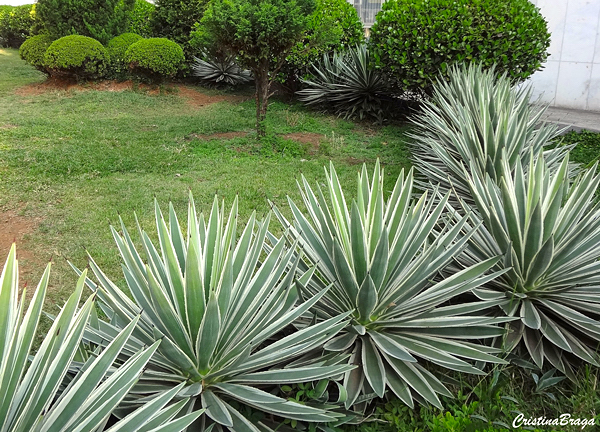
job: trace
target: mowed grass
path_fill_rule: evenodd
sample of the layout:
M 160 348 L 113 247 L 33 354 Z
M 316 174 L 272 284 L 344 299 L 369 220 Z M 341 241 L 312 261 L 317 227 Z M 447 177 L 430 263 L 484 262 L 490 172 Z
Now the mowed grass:
M 296 181 L 302 173 L 314 184 L 324 179 L 323 167 L 332 160 L 346 191 L 353 196 L 357 173 L 363 161 L 371 168 L 378 156 L 386 167 L 389 190 L 402 169 L 409 166 L 405 144 L 405 127 L 398 125 L 375 127 L 369 124 L 359 124 L 308 111 L 300 106 L 274 100 L 269 109 L 268 129 L 276 137 L 259 144 L 253 136 L 255 109 L 251 93 L 245 92 L 247 100 L 225 101 L 203 106 L 192 105 L 177 89 L 162 92 L 134 91 L 111 92 L 88 89 L 31 91 L 30 86 L 44 81 L 45 77 L 19 59 L 17 50 L 0 50 L 0 212 L 18 212 L 22 217 L 36 221 L 36 226 L 17 247 L 31 254 L 24 277 L 30 285 L 36 284 L 48 258 L 53 257 L 54 266 L 48 308 L 62 304 L 73 289 L 76 278 L 66 259 L 81 267 L 87 266 L 86 249 L 109 275 L 122 285 L 119 257 L 108 225 L 118 223 L 118 214 L 135 233 L 134 211 L 147 231 L 154 233 L 154 197 L 166 211 L 170 199 L 174 204 L 181 221 L 185 223 L 189 189 L 193 192 L 197 206 L 204 211 L 209 210 L 216 192 L 229 208 L 235 196 L 239 197 L 240 221 L 245 221 L 254 210 L 262 217 L 269 211 L 267 198 L 286 210 L 286 195 L 300 202 Z M 321 142 L 317 145 L 282 139 L 285 134 L 309 135 Z M 206 135 L 239 132 L 240 137 L 207 139 Z M 280 231 L 275 220 L 271 222 L 275 232 Z

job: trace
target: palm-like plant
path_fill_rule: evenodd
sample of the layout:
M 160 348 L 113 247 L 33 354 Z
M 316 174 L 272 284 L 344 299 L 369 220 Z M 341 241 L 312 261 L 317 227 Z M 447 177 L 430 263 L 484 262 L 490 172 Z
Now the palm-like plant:
M 498 181 L 502 172 L 502 153 L 506 153 L 509 165 L 513 170 L 519 161 L 524 161 L 523 166 L 527 166 L 530 152 L 537 154 L 544 152 L 548 164 L 556 169 L 559 165 L 569 147 L 563 146 L 544 151 L 544 147 L 551 143 L 560 133 L 554 124 L 540 124 L 545 108 L 531 106 L 531 86 L 514 87 L 506 73 L 498 77 L 494 69 L 484 70 L 481 65 L 471 64 L 451 67 L 447 81 L 438 81 L 431 99 L 424 102 L 421 113 L 413 119 L 416 128 L 412 135 L 412 159 L 416 168 L 428 180 L 430 188 L 438 184 L 441 191 L 453 190 L 470 203 L 468 177 L 464 168 L 471 168 L 470 174 L 483 179 L 487 173 L 493 181 Z
M 147 362 L 156 350 L 160 342 L 156 342 L 147 348 L 134 351 L 129 359 L 116 369 L 111 366 L 129 339 L 138 319 L 134 318 L 120 333 L 115 334 L 112 341 L 102 352 L 98 352 L 83 365 L 65 388 L 61 389 L 72 360 L 76 354 L 86 325 L 94 304 L 92 296 L 77 310 L 84 284 L 85 272 L 81 275 L 76 289 L 62 309 L 28 366 L 28 360 L 40 317 L 49 279 L 50 263 L 47 267 L 24 315 L 25 291 L 18 301 L 18 262 L 16 258 L 16 249 L 13 244 L 0 279 L 0 389 L 0 432 L 98 432 L 103 430 L 112 411 L 135 384 Z M 109 432 L 178 432 L 184 429 L 201 414 L 195 413 L 171 421 L 184 407 L 184 403 L 177 403 L 169 407 L 165 407 L 180 389 L 176 389 L 157 397 L 110 428 Z
M 325 291 L 297 306 L 298 293 L 294 286 L 296 276 L 295 269 L 300 259 L 294 247 L 286 250 L 286 240 L 281 240 L 263 260 L 259 261 L 268 229 L 269 217 L 259 223 L 252 214 L 237 242 L 237 197 L 227 219 L 216 197 L 207 222 L 197 215 L 193 199 L 190 194 L 186 236 L 182 233 L 174 209 L 170 205 L 168 223 L 164 219 L 156 202 L 156 219 L 160 249 L 156 249 L 147 233 L 138 225 L 145 263 L 122 222 L 122 235 L 113 228 L 113 234 L 124 263 L 123 270 L 133 300 L 107 278 L 91 259 L 90 265 L 99 283 L 87 282 L 100 298 L 102 309 L 112 322 L 99 321 L 90 327 L 86 337 L 90 343 L 101 344 L 140 314 L 139 321 L 126 348 L 133 352 L 143 345 L 163 340 L 123 406 L 123 412 L 144 402 L 147 395 L 167 391 L 183 382 L 185 386 L 178 396 L 188 398 L 188 408 L 206 408 L 205 415 L 189 431 L 203 430 L 214 423 L 237 431 L 258 431 L 258 426 L 241 413 L 239 407 L 251 407 L 269 415 L 314 422 L 333 421 L 340 416 L 325 409 L 292 402 L 272 394 L 280 384 L 303 383 L 337 376 L 349 369 L 340 359 L 329 357 L 303 360 L 292 366 L 287 363 L 316 349 L 346 325 L 344 313 L 316 325 L 294 332 L 288 332 L 290 324 L 317 302 Z M 299 283 L 306 283 L 312 274 L 311 270 L 299 277 Z
M 309 87 L 296 93 L 300 101 L 309 106 L 321 106 L 329 109 L 333 108 L 336 114 L 349 118 L 356 117 L 362 119 L 366 117 L 373 117 L 381 121 L 383 117 L 383 103 L 387 99 L 388 88 L 382 74 L 372 68 L 367 47 L 363 44 L 342 53 L 335 52 L 331 59 L 329 54 L 325 54 L 321 62 L 313 66 L 314 78 L 302 81 Z
M 406 404 L 413 406 L 413 398 L 441 406 L 438 394 L 451 395 L 445 386 L 416 359 L 423 359 L 449 369 L 472 373 L 481 373 L 464 359 L 501 363 L 486 347 L 463 340 L 468 339 L 483 339 L 500 335 L 504 332 L 495 325 L 503 320 L 479 315 L 480 311 L 496 304 L 499 300 L 458 304 L 449 303 L 457 296 L 497 277 L 502 271 L 484 275 L 499 259 L 492 257 L 443 280 L 434 281 L 438 273 L 464 248 L 467 238 L 457 238 L 467 219 L 448 220 L 442 232 L 433 240 L 431 235 L 440 218 L 448 195 L 435 205 L 426 192 L 416 202 L 412 200 L 413 186 L 412 169 L 406 177 L 400 175 L 389 199 L 385 200 L 383 192 L 383 171 L 377 161 L 371 183 L 364 166 L 359 176 L 356 198 L 349 209 L 333 166 L 326 172 L 329 203 L 320 187 L 314 193 L 304 176 L 300 187 L 309 218 L 288 198 L 294 219 L 292 227 L 280 212 L 276 213 L 293 241 L 297 241 L 310 261 L 316 264 L 318 277 L 303 284 L 303 291 L 311 297 L 331 283 L 331 287 L 315 304 L 319 320 L 326 321 L 341 313 L 351 313 L 352 320 L 343 332 L 325 345 L 326 350 L 350 353 L 350 363 L 359 367 L 345 374 L 344 385 L 348 392 L 347 407 L 353 405 L 361 393 L 383 396 L 387 386 Z
M 511 323 L 512 332 L 506 338 L 507 347 L 511 349 L 521 342 L 537 365 L 541 368 L 545 358 L 556 368 L 573 377 L 567 353 L 593 364 L 599 364 L 597 352 L 600 339 L 600 206 L 595 201 L 595 192 L 600 182 L 595 167 L 573 180 L 569 179 L 569 155 L 562 160 L 558 170 L 551 170 L 542 155 L 535 158 L 532 154 L 526 168 L 519 160 L 514 171 L 506 154 L 502 161 L 499 184 L 488 175 L 484 179 L 474 175 L 468 184 L 483 224 L 470 239 L 468 249 L 457 259 L 464 267 L 492 256 L 503 255 L 503 259 L 496 267 L 509 270 L 499 277 L 486 283 L 485 287 L 473 290 L 477 296 L 486 301 L 498 299 L 505 315 L 519 317 L 520 321 Z

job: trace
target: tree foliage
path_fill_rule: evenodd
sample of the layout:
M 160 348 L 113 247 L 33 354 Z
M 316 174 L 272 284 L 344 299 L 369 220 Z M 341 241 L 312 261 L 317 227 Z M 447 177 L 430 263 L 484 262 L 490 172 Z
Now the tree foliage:
M 76 34 L 91 37 L 99 41 L 103 44 L 107 44 L 110 39 L 127 31 L 135 0 L 38 0 L 36 7 L 36 13 L 42 22 L 46 30 L 52 37 L 57 39 L 64 36 Z
M 238 59 L 242 65 L 252 71 L 256 84 L 257 134 L 262 137 L 265 133 L 264 124 L 271 83 L 293 47 L 302 40 L 310 24 L 310 17 L 315 8 L 315 0 L 214 0 L 209 6 L 201 22 L 203 36 L 212 43 L 238 55 Z

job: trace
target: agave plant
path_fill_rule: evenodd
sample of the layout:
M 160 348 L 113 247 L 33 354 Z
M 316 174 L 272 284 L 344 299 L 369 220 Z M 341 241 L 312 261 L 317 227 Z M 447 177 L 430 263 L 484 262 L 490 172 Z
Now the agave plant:
M 64 389 L 60 388 L 77 351 L 94 303 L 92 296 L 78 310 L 85 279 L 85 271 L 81 276 L 75 290 L 54 321 L 36 354 L 28 361 L 40 317 L 49 279 L 50 263 L 47 267 L 24 315 L 26 291 L 18 301 L 18 264 L 15 245 L 13 245 L 0 278 L 0 379 L 0 432 L 98 432 L 103 430 L 112 411 L 135 384 L 147 362 L 156 350 L 160 341 L 144 349 L 134 351 L 128 360 L 115 369 L 111 365 L 122 351 L 138 321 L 137 317 L 120 332 L 115 334 L 111 343 L 87 361 Z M 202 413 L 195 413 L 172 420 L 184 407 L 184 402 L 176 403 L 169 407 L 164 408 L 181 389 L 177 388 L 148 401 L 145 405 L 108 429 L 112 432 L 178 432 L 184 429 Z
M 416 168 L 429 181 L 429 186 L 438 184 L 441 191 L 454 189 L 459 196 L 471 203 L 468 176 L 464 168 L 471 168 L 470 175 L 484 179 L 486 174 L 494 181 L 498 181 L 502 172 L 502 153 L 506 152 L 510 168 L 514 169 L 520 160 L 526 167 L 531 150 L 536 155 L 543 152 L 549 166 L 557 168 L 568 150 L 569 146 L 558 146 L 545 151 L 543 147 L 550 144 L 561 133 L 554 124 L 539 124 L 546 109 L 530 105 L 531 87 L 527 85 L 515 87 L 506 73 L 498 77 L 494 69 L 484 70 L 481 65 L 473 64 L 452 66 L 448 75 L 448 81 L 440 80 L 434 88 L 434 93 L 431 99 L 424 102 L 421 113 L 414 118 L 415 131 L 410 135 L 414 140 L 411 144 L 413 162 Z
M 524 346 L 535 363 L 541 368 L 545 359 L 568 376 L 574 377 L 569 361 L 574 356 L 597 366 L 600 332 L 600 208 L 595 199 L 595 192 L 600 182 L 595 166 L 574 180 L 569 179 L 569 156 L 565 156 L 557 171 L 551 170 L 542 156 L 534 157 L 532 153 L 526 170 L 519 160 L 514 171 L 506 154 L 502 161 L 499 185 L 488 175 L 482 179 L 474 175 L 469 185 L 479 214 L 484 221 L 479 230 L 470 238 L 469 248 L 457 259 L 464 267 L 499 254 L 505 258 L 496 267 L 509 270 L 473 292 L 484 301 L 500 300 L 502 309 L 506 315 L 521 318 L 509 326 L 513 331 L 506 337 L 506 346 L 509 350 L 519 345 Z
M 483 275 L 500 260 L 494 257 L 486 259 L 443 280 L 434 281 L 437 275 L 465 246 L 467 237 L 459 238 L 459 233 L 468 219 L 448 220 L 444 229 L 436 238 L 430 238 L 449 198 L 446 194 L 437 205 L 425 192 L 416 202 L 412 200 L 413 176 L 412 169 L 406 177 L 401 173 L 389 198 L 385 201 L 383 191 L 383 171 L 377 161 L 371 183 L 364 165 L 359 177 L 356 198 L 349 209 L 333 165 L 326 172 L 329 203 L 320 186 L 315 194 L 303 176 L 301 190 L 308 217 L 303 214 L 292 200 L 288 198 L 294 220 L 292 227 L 280 212 L 276 213 L 287 230 L 292 241 L 298 241 L 310 262 L 316 263 L 318 277 L 303 283 L 302 291 L 311 297 L 330 284 L 331 288 L 323 294 L 315 305 L 318 320 L 326 321 L 341 313 L 351 313 L 351 321 L 340 334 L 325 344 L 325 350 L 350 354 L 349 364 L 359 365 L 357 369 L 345 373 L 343 385 L 348 391 L 347 407 L 373 393 L 382 398 L 387 386 L 410 407 L 414 406 L 413 398 L 441 407 L 438 395 L 452 395 L 441 381 L 424 366 L 423 361 L 431 362 L 448 369 L 471 373 L 482 373 L 467 361 L 503 362 L 490 353 L 487 347 L 466 340 L 477 340 L 503 335 L 503 330 L 495 325 L 505 319 L 485 316 L 479 312 L 496 304 L 501 300 L 478 301 L 467 303 L 449 303 L 459 295 L 492 280 L 505 270 Z
M 363 44 L 342 53 L 335 52 L 331 59 L 329 54 L 325 54 L 321 62 L 313 67 L 315 77 L 311 80 L 302 80 L 309 87 L 296 93 L 300 101 L 309 106 L 323 106 L 335 110 L 336 114 L 349 118 L 356 117 L 362 119 L 366 117 L 373 117 L 380 121 L 383 120 L 383 104 L 389 99 L 386 95 L 389 91 L 382 74 L 370 67 L 370 59 L 367 47 Z
M 246 83 L 252 81 L 252 76 L 250 71 L 241 68 L 236 64 L 236 55 L 211 56 L 208 52 L 203 52 L 203 58 L 194 57 L 194 62 L 191 66 L 194 76 L 205 82 L 215 84 L 228 84 L 234 86 Z
M 90 343 L 98 344 L 112 339 L 115 333 L 139 315 L 140 319 L 133 332 L 134 339 L 125 347 L 131 352 L 158 340 L 162 341 L 138 382 L 121 407 L 123 412 L 144 402 L 149 395 L 166 391 L 185 382 L 185 387 L 177 396 L 187 398 L 188 409 L 205 408 L 205 415 L 196 423 L 189 427 L 187 431 L 200 431 L 215 424 L 236 431 L 258 431 L 258 421 L 249 419 L 243 413 L 249 408 L 266 413 L 259 425 L 264 431 L 270 416 L 313 422 L 335 421 L 340 415 L 323 408 L 291 402 L 275 394 L 279 385 L 309 382 L 337 376 L 349 370 L 348 366 L 334 356 L 312 359 L 300 358 L 319 347 L 346 325 L 346 312 L 299 331 L 290 331 L 290 324 L 315 304 L 326 292 L 319 293 L 297 307 L 298 293 L 294 285 L 299 258 L 294 247 L 287 249 L 284 238 L 260 261 L 264 240 L 268 232 L 269 216 L 259 223 L 253 213 L 237 242 L 237 197 L 227 218 L 216 197 L 207 223 L 202 214 L 198 217 L 193 199 L 190 195 L 186 235 L 182 234 L 174 208 L 170 205 L 168 223 L 163 217 L 157 202 L 155 207 L 159 250 L 153 245 L 148 234 L 138 225 L 145 262 L 121 221 L 122 235 L 111 229 L 123 260 L 124 276 L 133 299 L 106 277 L 92 259 L 89 264 L 100 284 L 88 280 L 88 284 L 97 294 L 103 311 L 110 318 L 110 322 L 99 321 L 90 327 L 85 336 Z M 299 276 L 298 282 L 306 284 L 315 269 Z

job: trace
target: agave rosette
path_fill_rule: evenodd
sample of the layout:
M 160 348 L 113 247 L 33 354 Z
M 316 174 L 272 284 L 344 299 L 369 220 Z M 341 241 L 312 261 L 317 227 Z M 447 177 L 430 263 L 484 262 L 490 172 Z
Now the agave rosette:
M 412 160 L 418 172 L 424 176 L 429 183 L 428 187 L 439 187 L 441 191 L 453 190 L 466 201 L 472 204 L 466 168 L 470 168 L 470 174 L 485 178 L 486 173 L 493 181 L 498 181 L 502 173 L 502 156 L 504 152 L 510 167 L 514 169 L 519 162 L 524 162 L 523 166 L 527 166 L 530 152 L 537 154 L 543 153 L 550 167 L 557 168 L 568 150 L 569 146 L 560 146 L 543 151 L 560 133 L 556 125 L 540 122 L 546 109 L 531 104 L 531 86 L 525 85 L 515 87 L 506 74 L 498 76 L 494 69 L 484 70 L 481 65 L 458 65 L 451 68 L 448 74 L 448 81 L 439 80 L 434 88 L 434 93 L 431 99 L 424 102 L 421 113 L 413 119 L 416 131 L 409 135 L 414 140 L 411 144 Z
M 371 67 L 371 62 L 367 46 L 363 44 L 354 47 L 345 52 L 324 55 L 322 61 L 313 66 L 314 78 L 302 82 L 308 87 L 295 93 L 299 100 L 308 106 L 324 106 L 329 109 L 333 107 L 336 113 L 347 118 L 357 117 L 361 119 L 368 117 L 374 117 L 381 121 L 383 116 L 382 103 L 389 98 L 386 97 L 388 88 L 384 79 L 380 72 Z
M 216 197 L 206 224 L 203 215 L 198 216 L 190 193 L 186 236 L 182 233 L 174 209 L 170 204 L 168 222 L 164 220 L 156 202 L 156 219 L 160 250 L 156 249 L 147 233 L 138 226 L 145 262 L 140 255 L 123 223 L 121 235 L 113 227 L 113 234 L 123 261 L 123 271 L 132 300 L 106 276 L 91 259 L 90 266 L 99 283 L 87 282 L 98 295 L 102 309 L 111 322 L 98 321 L 85 335 L 90 343 L 100 344 L 139 314 L 141 319 L 133 332 L 134 340 L 125 347 L 132 351 L 158 340 L 162 342 L 146 368 L 138 384 L 133 388 L 122 407 L 124 412 L 144 402 L 149 395 L 166 391 L 182 383 L 186 385 L 177 396 L 187 399 L 188 409 L 206 408 L 205 415 L 187 431 L 201 431 L 213 424 L 236 431 L 258 431 L 258 422 L 247 418 L 241 411 L 244 406 L 272 415 L 301 421 L 324 422 L 336 420 L 341 416 L 324 407 L 304 405 L 274 395 L 280 385 L 309 382 L 338 376 L 350 368 L 332 356 L 298 361 L 300 357 L 320 346 L 345 326 L 347 314 L 340 314 L 314 326 L 290 333 L 290 324 L 315 304 L 326 292 L 320 293 L 297 306 L 298 292 L 294 285 L 299 258 L 294 247 L 288 249 L 284 240 L 279 241 L 270 253 L 260 261 L 264 240 L 268 232 L 269 216 L 259 223 L 253 213 L 237 240 L 237 197 L 227 218 Z M 300 283 L 307 283 L 312 273 L 310 269 L 298 278 Z M 260 426 L 265 431 L 266 419 Z
M 112 432 L 181 432 L 202 413 L 194 413 L 172 420 L 184 407 L 184 403 L 176 403 L 166 408 L 181 387 L 165 393 L 154 399 L 149 399 L 147 404 L 109 428 L 105 429 L 107 421 L 112 412 L 137 381 L 144 367 L 157 348 L 159 341 L 146 348 L 134 351 L 129 359 L 116 368 L 112 367 L 114 361 L 124 348 L 137 322 L 137 316 L 120 332 L 115 334 L 111 343 L 88 359 L 65 384 L 72 361 L 75 357 L 90 314 L 94 305 L 93 297 L 88 298 L 82 307 L 78 308 L 84 286 L 85 272 L 80 277 L 76 289 L 53 322 L 36 354 L 27 361 L 31 351 L 47 290 L 51 265 L 48 265 L 25 312 L 25 290 L 18 301 L 18 263 L 14 244 L 10 251 L 0 279 L 0 389 L 0 432 L 97 432 L 105 430 Z
M 568 376 L 574 377 L 570 362 L 572 355 L 592 364 L 598 364 L 598 350 L 600 339 L 600 222 L 600 208 L 595 198 L 595 192 L 600 182 L 595 166 L 572 181 L 569 177 L 569 156 L 565 156 L 557 170 L 550 169 L 543 156 L 531 156 L 526 169 L 520 161 L 514 170 L 509 161 L 504 157 L 499 184 L 488 177 L 473 176 L 469 183 L 478 213 L 484 222 L 469 241 L 469 248 L 457 259 L 464 267 L 499 254 L 505 256 L 496 268 L 507 268 L 507 272 L 473 292 L 483 300 L 499 299 L 505 315 L 519 317 L 521 321 L 510 323 L 511 332 L 505 341 L 507 349 L 512 349 L 521 343 L 535 363 L 541 368 L 545 359 Z
M 288 198 L 293 216 L 293 226 L 280 213 L 276 211 L 292 242 L 297 241 L 310 262 L 316 265 L 316 277 L 303 284 L 302 291 L 311 297 L 330 284 L 331 288 L 315 303 L 318 320 L 325 321 L 341 313 L 351 312 L 351 321 L 341 334 L 325 344 L 325 350 L 351 354 L 349 363 L 357 365 L 357 369 L 346 372 L 343 384 L 348 391 L 347 408 L 373 394 L 382 397 L 387 387 L 409 406 L 413 406 L 413 399 L 441 406 L 438 395 L 452 396 L 442 382 L 423 365 L 423 360 L 449 369 L 470 373 L 481 373 L 469 361 L 503 362 L 489 353 L 495 351 L 478 344 L 478 340 L 503 335 L 503 330 L 496 325 L 506 319 L 487 316 L 480 312 L 497 304 L 498 300 L 450 304 L 456 297 L 493 279 L 505 270 L 484 275 L 500 259 L 493 257 L 482 261 L 445 279 L 434 281 L 440 271 L 465 247 L 468 237 L 458 238 L 468 218 L 449 221 L 436 238 L 430 238 L 438 223 L 448 196 L 443 197 L 437 204 L 426 193 L 414 202 L 412 169 L 405 178 L 402 172 L 389 198 L 385 201 L 383 191 L 383 171 L 377 161 L 371 183 L 364 165 L 359 177 L 356 198 L 349 209 L 333 166 L 326 172 L 329 203 L 320 187 L 314 192 L 303 176 L 301 190 L 309 218 L 305 217 L 293 201 Z

